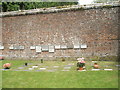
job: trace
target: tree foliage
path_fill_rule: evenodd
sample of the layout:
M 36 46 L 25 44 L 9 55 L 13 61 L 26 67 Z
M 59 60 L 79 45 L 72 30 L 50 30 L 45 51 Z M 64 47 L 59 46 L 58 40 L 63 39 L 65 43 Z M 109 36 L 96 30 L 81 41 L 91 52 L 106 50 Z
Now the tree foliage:
M 105 3 L 109 2 L 120 1 L 118 0 L 94 0 L 95 3 Z
M 2 2 L 2 11 L 4 12 L 11 11 L 24 10 L 32 9 L 41 8 L 45 8 L 58 6 L 71 5 L 77 4 L 77 2 Z

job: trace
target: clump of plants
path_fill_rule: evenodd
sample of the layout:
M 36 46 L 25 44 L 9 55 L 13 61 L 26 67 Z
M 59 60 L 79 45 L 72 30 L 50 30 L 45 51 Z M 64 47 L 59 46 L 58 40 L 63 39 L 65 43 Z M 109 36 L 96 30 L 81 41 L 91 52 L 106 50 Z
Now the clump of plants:
M 90 60 L 95 61 L 99 61 L 100 59 L 100 57 L 98 56 L 97 56 L 90 57 Z
M 80 7 L 79 10 L 84 10 L 84 8 L 82 7 Z
M 70 7 L 70 5 L 65 5 L 63 6 L 58 6 L 56 7 L 57 9 L 66 8 Z
M 62 62 L 66 61 L 65 60 L 65 58 L 62 58 Z
M 114 6 L 111 5 L 104 5 L 103 8 L 110 8 Z
M 118 57 L 116 56 L 103 56 L 105 57 L 100 57 L 100 60 L 103 61 L 117 61 L 118 59 Z

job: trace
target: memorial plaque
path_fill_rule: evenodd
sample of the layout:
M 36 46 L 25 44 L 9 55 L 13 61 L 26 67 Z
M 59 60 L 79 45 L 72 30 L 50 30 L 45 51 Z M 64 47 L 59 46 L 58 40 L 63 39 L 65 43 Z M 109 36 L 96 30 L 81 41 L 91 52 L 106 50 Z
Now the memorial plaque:
M 15 50 L 20 49 L 20 46 L 16 46 L 18 45 L 14 46 L 14 49 L 17 49 Z
M 87 48 L 87 46 L 88 45 L 85 44 L 81 45 L 81 48 Z
M 49 51 L 48 45 L 43 45 L 41 46 L 42 50 L 43 51 Z
M 30 46 L 30 49 L 36 49 L 36 46 Z
M 12 45 L 8 48 L 12 50 L 13 49 L 14 49 L 13 45 Z
M 49 46 L 49 52 L 54 52 L 55 50 L 54 46 Z
M 65 45 L 61 45 L 61 49 L 67 49 L 67 46 Z
M 24 49 L 24 46 L 19 46 L 20 49 Z
M 4 46 L 0 46 L 0 50 L 4 49 Z
M 68 49 L 73 49 L 73 45 L 68 45 Z
M 79 43 L 78 45 L 74 45 L 74 49 L 79 49 L 80 47 Z
M 60 45 L 55 45 L 55 49 L 60 49 Z
M 36 46 L 36 52 L 41 52 L 41 46 Z

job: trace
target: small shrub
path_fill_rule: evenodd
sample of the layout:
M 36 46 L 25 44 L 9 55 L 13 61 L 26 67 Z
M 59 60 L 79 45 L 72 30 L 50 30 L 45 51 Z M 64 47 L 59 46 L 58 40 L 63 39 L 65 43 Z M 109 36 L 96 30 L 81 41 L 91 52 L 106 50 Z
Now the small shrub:
M 111 8 L 113 6 L 111 5 L 104 5 L 103 8 Z
M 65 58 L 62 58 L 63 63 L 65 60 Z
M 84 10 L 84 8 L 82 7 L 80 7 L 79 10 Z
M 99 61 L 100 59 L 100 57 L 98 56 L 97 56 L 90 57 L 90 60 L 95 61 Z

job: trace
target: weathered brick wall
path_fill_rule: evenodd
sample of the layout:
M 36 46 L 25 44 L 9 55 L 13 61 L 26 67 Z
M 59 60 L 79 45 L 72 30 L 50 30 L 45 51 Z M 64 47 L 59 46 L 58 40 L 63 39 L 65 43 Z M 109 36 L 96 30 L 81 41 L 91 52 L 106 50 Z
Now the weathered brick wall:
M 26 58 L 33 57 L 51 57 L 68 56 L 72 57 L 89 56 L 94 56 L 113 55 L 117 55 L 118 53 L 118 11 L 119 7 L 116 7 L 112 8 L 93 9 L 85 10 L 80 10 L 63 12 L 53 13 L 44 14 L 28 15 L 23 16 L 3 17 L 2 20 L 2 25 L 3 39 L 2 37 L 4 47 L 3 54 L 7 57 L 22 57 Z M 30 46 L 36 45 L 34 46 L 41 45 L 63 45 L 72 46 L 75 44 L 87 44 L 87 48 L 85 49 L 75 49 L 57 50 L 53 53 L 46 52 L 36 53 L 36 50 L 32 50 L 31 51 Z M 22 50 L 11 50 L 8 48 L 12 45 L 21 45 L 26 47 Z
M 0 45 L 2 45 L 2 18 L 0 18 Z M 2 54 L 2 50 L 0 50 L 0 56 Z

